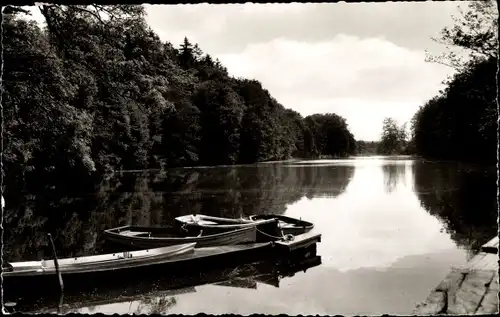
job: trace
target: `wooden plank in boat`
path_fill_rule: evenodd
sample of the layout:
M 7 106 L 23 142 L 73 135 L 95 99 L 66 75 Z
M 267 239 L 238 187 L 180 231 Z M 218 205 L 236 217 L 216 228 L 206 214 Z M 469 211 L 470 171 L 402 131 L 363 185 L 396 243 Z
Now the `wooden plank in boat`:
M 226 218 L 216 217 L 204 215 L 196 215 L 199 216 L 200 220 L 208 221 L 232 223 L 240 224 L 245 223 L 253 223 L 253 221 L 244 219 L 236 219 Z
M 204 220 L 198 220 L 200 221 L 196 221 L 195 223 L 201 225 L 217 225 L 217 223 L 212 221 Z
M 120 231 L 119 234 L 126 236 L 132 236 L 130 237 L 141 235 L 147 235 L 151 233 L 149 232 L 134 231 L 128 230 L 124 230 L 126 231 Z

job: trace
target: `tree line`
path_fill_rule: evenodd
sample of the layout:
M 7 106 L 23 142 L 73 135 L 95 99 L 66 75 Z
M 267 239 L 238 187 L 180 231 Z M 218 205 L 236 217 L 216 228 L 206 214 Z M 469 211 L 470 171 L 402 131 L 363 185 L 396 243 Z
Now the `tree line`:
M 474 1 L 469 4 L 467 10 L 458 17 L 454 18 L 455 24 L 452 28 L 443 28 L 440 38 L 435 39 L 439 42 L 464 51 L 468 54 L 468 58 L 464 58 L 451 51 L 439 56 L 429 56 L 429 61 L 444 64 L 456 69 L 456 73 L 446 81 L 446 88 L 419 108 L 412 120 L 412 137 L 411 142 L 416 154 L 433 159 L 457 160 L 468 162 L 495 162 L 497 157 L 497 125 L 498 115 L 496 102 L 497 92 L 496 84 L 498 56 L 497 42 L 498 36 L 498 15 L 497 6 L 494 1 Z
M 144 7 L 136 5 L 85 5 L 69 6 L 47 4 L 38 6 L 47 24 L 41 29 L 22 8 L 10 6 L 3 9 L 3 87 L 2 98 L 4 121 L 3 168 L 5 189 L 32 191 L 47 188 L 80 191 L 93 186 L 112 171 L 206 165 L 223 165 L 287 159 L 292 157 L 313 158 L 323 155 L 344 156 L 355 153 L 356 142 L 344 118 L 334 114 L 317 114 L 305 117 L 283 106 L 256 80 L 233 78 L 219 60 L 203 52 L 200 47 L 187 39 L 177 48 L 168 42 L 162 42 L 146 23 Z

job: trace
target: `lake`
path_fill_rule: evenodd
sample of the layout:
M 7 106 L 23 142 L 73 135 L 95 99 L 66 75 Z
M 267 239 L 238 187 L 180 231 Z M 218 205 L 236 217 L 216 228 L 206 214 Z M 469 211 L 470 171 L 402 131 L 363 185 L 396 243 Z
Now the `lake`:
M 107 313 L 152 312 L 184 314 L 206 313 L 211 314 L 232 313 L 246 315 L 255 313 L 272 314 L 372 315 L 377 314 L 409 314 L 445 276 L 452 266 L 462 265 L 477 252 L 478 248 L 497 234 L 496 168 L 448 162 L 434 162 L 406 157 L 358 157 L 353 159 L 279 162 L 239 166 L 174 169 L 163 171 L 124 172 L 110 178 L 94 193 L 73 197 L 58 195 L 6 197 L 7 205 L 4 214 L 4 261 L 36 260 L 52 256 L 46 233 L 52 232 L 59 257 L 96 254 L 104 249 L 100 234 L 105 229 L 125 224 L 148 225 L 172 224 L 174 216 L 194 213 L 226 217 L 237 217 L 254 214 L 281 214 L 304 219 L 315 223 L 314 231 L 323 234 L 317 252 L 322 264 L 285 276 L 277 277 L 263 268 L 255 271 L 278 280 L 271 283 L 260 278 L 250 286 L 230 287 L 222 283 L 210 283 L 172 290 L 142 286 L 138 297 L 127 297 L 117 294 L 100 303 L 85 303 L 83 293 L 81 305 L 69 311 L 86 313 L 99 312 Z M 239 278 L 239 282 L 252 283 L 252 278 Z M 222 275 L 232 274 L 235 270 L 216 273 Z M 41 301 L 36 309 L 47 308 Z

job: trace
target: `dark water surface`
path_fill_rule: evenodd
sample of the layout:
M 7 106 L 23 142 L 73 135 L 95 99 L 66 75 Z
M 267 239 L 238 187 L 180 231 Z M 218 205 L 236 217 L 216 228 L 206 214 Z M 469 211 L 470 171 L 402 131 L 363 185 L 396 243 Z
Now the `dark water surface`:
M 210 279 L 188 288 L 173 290 L 144 287 L 138 296 L 126 297 L 119 293 L 99 303 L 86 303 L 82 293 L 80 307 L 69 311 L 115 313 L 165 313 L 194 314 L 201 312 L 213 314 L 232 313 L 245 315 L 254 313 L 277 314 L 409 314 L 418 302 L 423 300 L 452 267 L 463 264 L 484 243 L 497 234 L 496 167 L 472 166 L 447 162 L 430 162 L 402 157 L 370 157 L 341 160 L 302 161 L 231 167 L 178 169 L 159 172 L 129 172 L 114 176 L 98 192 L 80 197 L 65 197 L 57 196 L 7 197 L 7 205 L 4 215 L 4 261 L 38 260 L 51 255 L 46 233 L 51 232 L 55 239 L 59 257 L 87 255 L 101 252 L 103 244 L 100 234 L 105 229 L 125 224 L 148 225 L 171 224 L 175 216 L 193 213 L 227 217 L 238 217 L 252 214 L 275 213 L 304 219 L 315 223 L 315 231 L 323 234 L 317 250 L 322 262 L 306 270 L 285 274 L 276 270 L 252 267 L 252 272 L 242 277 L 240 268 L 218 273 L 228 281 L 212 283 Z

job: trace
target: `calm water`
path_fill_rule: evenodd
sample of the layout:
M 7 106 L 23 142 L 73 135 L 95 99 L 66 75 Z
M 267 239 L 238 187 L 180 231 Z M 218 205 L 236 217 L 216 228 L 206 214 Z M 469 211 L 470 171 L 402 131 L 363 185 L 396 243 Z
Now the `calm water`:
M 236 276 L 223 283 L 208 283 L 175 290 L 142 287 L 141 294 L 131 297 L 117 296 L 100 303 L 86 303 L 82 293 L 82 302 L 72 311 L 114 313 L 150 312 L 188 314 L 202 312 L 213 314 L 232 313 L 245 315 L 254 313 L 275 314 L 409 314 L 418 302 L 423 300 L 452 267 L 462 264 L 476 252 L 478 247 L 497 234 L 496 169 L 441 162 L 427 162 L 400 157 L 372 157 L 344 160 L 328 160 L 261 164 L 248 166 L 182 169 L 159 172 L 124 173 L 111 179 L 95 193 L 80 197 L 8 197 L 5 215 L 4 260 L 37 260 L 50 253 L 46 233 L 53 232 L 60 257 L 99 253 L 103 246 L 99 233 L 106 228 L 127 224 L 149 225 L 168 224 L 178 215 L 193 213 L 230 217 L 264 213 L 275 213 L 305 219 L 315 223 L 315 231 L 322 233 L 322 242 L 318 244 L 318 253 L 322 264 L 289 275 L 253 268 L 248 277 L 238 277 L 236 271 L 225 271 L 218 276 Z

